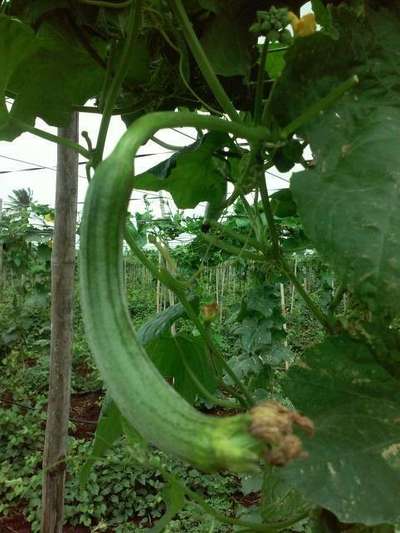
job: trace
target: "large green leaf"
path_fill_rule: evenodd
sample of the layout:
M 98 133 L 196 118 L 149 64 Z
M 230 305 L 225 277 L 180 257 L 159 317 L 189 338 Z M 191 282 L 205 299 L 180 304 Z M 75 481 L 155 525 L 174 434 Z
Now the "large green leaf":
M 101 89 L 104 76 L 104 71 L 80 44 L 67 26 L 57 19 L 52 23 L 46 22 L 41 25 L 36 35 L 36 51 L 22 62 L 14 72 L 8 85 L 9 90 L 17 96 L 11 111 L 12 116 L 31 123 L 37 115 L 51 125 L 62 126 L 69 122 L 73 105 L 82 105 L 90 98 L 98 95 Z M 15 130 L 8 133 L 7 140 L 11 140 L 18 134 Z
M 400 112 L 397 108 L 381 106 L 364 117 L 354 127 L 338 115 L 336 130 L 343 129 L 342 144 L 332 144 L 329 155 L 319 159 L 316 169 L 295 174 L 292 180 L 291 187 L 306 232 L 317 248 L 331 263 L 344 281 L 356 291 L 361 298 L 373 308 L 382 307 L 394 312 L 400 310 L 400 234 L 398 230 L 400 223 L 400 154 L 398 140 L 400 136 Z M 329 124 L 334 128 L 332 119 Z
M 0 128 L 8 121 L 8 114 L 4 97 L 9 81 L 12 75 L 22 61 L 33 53 L 35 49 L 35 35 L 31 28 L 17 19 L 0 14 Z
M 333 20 L 341 35 L 337 42 L 326 35 L 316 34 L 308 38 L 298 39 L 286 57 L 287 65 L 274 90 L 274 113 L 277 121 L 283 124 L 293 119 L 346 78 L 358 73 L 360 85 L 320 116 L 302 125 L 299 132 L 309 142 L 314 158 L 314 168 L 293 176 L 291 188 L 306 233 L 314 245 L 334 267 L 340 278 L 373 309 L 397 312 L 400 308 L 400 286 L 397 281 L 400 274 L 400 236 L 398 232 L 400 197 L 398 191 L 400 180 L 398 173 L 400 158 L 398 147 L 400 98 L 397 72 L 400 66 L 399 56 L 392 51 L 400 47 L 400 18 L 398 6 L 392 9 L 367 10 L 364 18 L 343 6 L 332 11 Z
M 399 522 L 400 516 L 400 406 L 399 383 L 380 367 L 366 345 L 345 337 L 331 338 L 306 352 L 300 365 L 290 369 L 283 384 L 284 389 L 295 406 L 313 419 L 316 429 L 315 437 L 307 443 L 308 459 L 295 462 L 283 470 L 281 474 L 288 484 L 301 492 L 312 502 L 330 510 L 343 522 L 358 522 L 370 525 Z
M 247 20 L 239 17 L 229 9 L 225 9 L 216 16 L 207 27 L 202 37 L 201 41 L 205 51 L 216 73 L 223 76 L 235 76 L 240 75 L 245 76 L 250 72 L 251 60 L 250 48 L 253 39 L 252 35 L 248 30 Z
M 213 155 L 217 149 L 229 144 L 229 138 L 224 134 L 212 132 L 205 135 L 200 145 L 193 149 L 186 149 L 146 172 L 136 176 L 134 182 L 136 188 L 154 191 L 165 190 L 170 192 L 177 206 L 182 209 L 193 208 L 201 201 L 212 201 L 225 196 L 226 182 Z

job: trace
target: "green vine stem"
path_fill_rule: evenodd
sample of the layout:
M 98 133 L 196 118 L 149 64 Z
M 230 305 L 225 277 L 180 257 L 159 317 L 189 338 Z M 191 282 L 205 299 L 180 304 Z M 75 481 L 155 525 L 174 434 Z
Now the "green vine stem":
M 213 94 L 220 105 L 222 110 L 229 116 L 232 121 L 240 122 L 239 116 L 231 101 L 225 91 L 218 79 L 213 68 L 206 55 L 194 31 L 181 0 L 169 0 L 169 3 L 178 20 L 180 21 L 185 38 L 200 69 Z
M 32 126 L 25 122 L 10 116 L 10 120 L 16 125 L 25 131 L 30 133 L 36 136 L 57 144 L 63 145 L 77 152 L 81 155 L 87 159 L 90 159 L 91 155 L 89 151 L 79 144 L 75 143 L 69 139 L 55 135 L 38 128 Z
M 237 240 L 247 246 L 249 245 L 258 250 L 264 252 L 264 245 L 257 240 L 250 237 L 250 234 L 245 236 L 229 228 L 225 227 L 221 224 L 215 221 L 210 221 L 210 225 L 216 230 L 219 231 L 227 236 Z
M 352 77 L 333 89 L 325 96 L 310 106 L 307 110 L 281 130 L 281 136 L 284 140 L 297 131 L 303 126 L 319 115 L 331 106 L 355 85 L 358 84 L 359 80 L 357 75 L 353 75 Z
M 211 235 L 207 234 L 201 234 L 202 238 L 214 246 L 220 249 L 238 257 L 243 257 L 256 262 L 264 262 L 264 258 L 260 253 L 260 255 L 244 249 L 245 248 L 240 248 L 233 245 L 225 242 Z
M 170 144 L 163 141 L 155 136 L 151 136 L 151 141 L 152 141 L 161 147 L 167 150 L 175 152 L 178 152 L 187 147 L 188 146 L 180 145 L 182 146 L 174 145 Z
M 265 65 L 268 52 L 269 43 L 267 35 L 264 42 L 262 46 L 260 57 L 260 63 L 258 69 L 256 87 L 253 116 L 255 124 L 260 124 L 262 119 L 262 108 L 264 88 L 265 70 Z
M 92 163 L 95 169 L 102 159 L 108 130 L 113 110 L 126 74 L 133 46 L 137 37 L 141 21 L 142 0 L 137 0 L 132 5 L 129 14 L 129 18 L 126 38 L 118 65 L 113 79 L 111 83 L 105 100 L 103 113 Z
M 264 174 L 264 172 L 260 172 L 258 178 L 258 183 L 261 195 L 261 199 L 271 236 L 272 248 L 273 255 L 278 265 L 280 265 L 282 271 L 291 282 L 316 318 L 324 328 L 332 334 L 334 333 L 334 328 L 332 319 L 323 312 L 320 308 L 311 298 L 291 269 L 287 263 L 282 253 L 279 242 L 279 239 L 269 198 L 268 190 Z

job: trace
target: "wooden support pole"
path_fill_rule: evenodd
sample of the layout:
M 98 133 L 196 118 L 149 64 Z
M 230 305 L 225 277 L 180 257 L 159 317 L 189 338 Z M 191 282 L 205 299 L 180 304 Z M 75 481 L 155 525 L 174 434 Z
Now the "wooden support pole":
M 51 336 L 49 388 L 43 466 L 41 533 L 61 533 L 63 528 L 64 512 L 64 492 L 66 468 L 66 449 L 70 404 L 70 385 L 73 331 L 73 301 L 77 199 L 78 179 L 78 153 L 58 144 L 54 235 L 52 251 Z M 59 129 L 59 135 L 78 143 L 78 116 L 75 112 L 68 127 Z

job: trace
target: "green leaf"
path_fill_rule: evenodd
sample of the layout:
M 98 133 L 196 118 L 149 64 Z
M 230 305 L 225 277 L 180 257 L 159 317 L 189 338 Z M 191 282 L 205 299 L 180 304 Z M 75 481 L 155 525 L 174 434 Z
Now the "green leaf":
M 159 337 L 169 329 L 175 321 L 187 315 L 182 303 L 178 303 L 159 313 L 152 319 L 142 325 L 137 332 L 140 342 L 144 345 Z M 198 300 L 197 296 L 193 296 L 188 300 L 194 308 L 198 308 Z
M 164 377 L 173 383 L 174 388 L 189 402 L 193 403 L 201 393 L 197 387 L 191 376 L 191 372 L 206 390 L 207 389 L 212 395 L 217 389 L 217 382 L 214 370 L 210 362 L 203 339 L 198 337 L 180 334 L 173 337 L 168 335 L 155 339 L 146 345 L 146 350 L 153 362 Z
M 302 492 L 307 499 L 331 511 L 343 522 L 358 522 L 368 525 L 375 525 L 383 523 L 396 523 L 400 520 L 399 500 L 400 478 L 400 403 L 398 382 L 378 365 L 375 358 L 366 345 L 346 337 L 337 337 L 328 339 L 305 353 L 301 365 L 290 369 L 283 384 L 284 389 L 295 406 L 313 419 L 316 429 L 315 437 L 307 442 L 308 459 L 294 462 L 281 472 L 282 478 L 292 487 Z
M 315 15 L 317 23 L 321 25 L 325 33 L 329 35 L 333 39 L 339 39 L 339 34 L 333 22 L 332 15 L 329 7 L 324 5 L 323 0 L 312 0 L 312 9 Z
M 110 396 L 107 394 L 104 399 L 100 416 L 90 454 L 80 471 L 80 484 L 83 489 L 86 486 L 88 481 L 90 472 L 94 463 L 106 453 L 117 439 L 121 436 L 123 431 L 122 424 L 122 418 L 118 408 Z
M 126 76 L 126 81 L 132 84 L 148 82 L 151 74 L 150 67 L 150 56 L 147 44 L 141 40 L 135 42 L 132 46 L 132 50 Z M 117 52 L 116 57 L 115 64 L 117 64 L 120 54 L 123 48 L 123 43 L 121 43 L 120 48 Z
M 181 485 L 176 481 L 170 478 L 168 484 L 162 491 L 163 497 L 167 508 L 165 513 L 161 519 L 150 529 L 150 533 L 160 533 L 165 530 L 165 528 L 168 524 L 175 516 L 184 506 L 185 502 L 185 494 L 183 489 Z
M 136 439 L 142 440 L 134 428 L 128 426 L 126 422 L 122 417 L 116 405 L 108 392 L 104 399 L 90 455 L 80 471 L 80 482 L 82 486 L 86 485 L 91 470 L 94 463 L 105 454 L 107 450 L 111 447 L 115 440 L 125 433 L 130 441 L 131 446 Z M 179 303 L 156 315 L 156 317 L 142 325 L 137 332 L 138 338 L 143 345 L 147 344 L 156 339 L 166 332 L 176 320 L 186 314 L 182 304 Z M 192 297 L 188 299 L 195 307 L 198 306 L 198 297 Z
M 98 95 L 101 89 L 104 75 L 104 71 L 78 42 L 70 30 L 57 19 L 53 23 L 47 22 L 42 23 L 36 35 L 36 51 L 19 64 L 10 80 L 9 89 L 17 95 L 11 111 L 12 116 L 32 124 L 37 115 L 51 125 L 62 126 L 68 123 L 74 105 L 82 105 L 90 98 Z M 11 131 L 9 135 L 8 141 L 21 132 Z
M 216 73 L 223 76 L 247 76 L 250 70 L 251 62 L 250 48 L 253 40 L 251 35 L 248 29 L 247 20 L 235 14 L 228 8 L 224 10 L 212 19 L 202 36 L 201 40 L 204 50 L 212 65 Z
M 310 504 L 306 501 L 298 491 L 294 490 L 285 483 L 281 478 L 279 471 L 276 467 L 266 467 L 265 477 L 263 485 L 263 498 L 261 504 L 261 513 L 265 522 L 275 522 L 293 520 L 297 517 L 301 518 L 310 508 Z
M 239 475 L 241 484 L 241 491 L 244 496 L 246 496 L 252 493 L 257 493 L 261 491 L 263 482 L 263 475 L 259 472 L 255 472 L 257 473 L 245 474 Z
M 155 191 L 164 190 L 170 192 L 178 208 L 184 209 L 193 208 L 201 201 L 212 201 L 217 197 L 221 198 L 225 195 L 226 181 L 213 157 L 214 151 L 230 143 L 229 138 L 224 134 L 211 132 L 205 135 L 200 145 L 194 149 L 187 149 L 173 156 L 168 160 L 135 177 L 134 184 L 135 188 Z
M 296 204 L 293 199 L 291 191 L 289 188 L 278 191 L 271 195 L 271 206 L 273 210 L 274 215 L 280 218 L 292 217 L 297 215 L 297 208 Z
M 261 314 L 264 318 L 268 319 L 272 316 L 273 312 L 277 305 L 277 301 L 275 292 L 273 287 L 266 285 L 258 285 L 250 289 L 244 300 L 244 303 L 246 307 L 246 314 L 248 310 L 255 311 Z M 240 320 L 241 315 L 237 318 Z
M 223 7 L 221 0 L 199 0 L 199 4 L 202 8 L 212 12 L 214 13 L 218 13 Z
M 8 87 L 9 81 L 15 71 L 23 60 L 31 55 L 35 49 L 35 35 L 31 28 L 17 19 L 0 14 L 0 128 L 8 121 L 8 114 L 5 99 L 5 92 Z
M 359 76 L 360 84 L 320 116 L 302 125 L 298 133 L 309 142 L 313 155 L 315 168 L 293 176 L 291 188 L 306 233 L 314 245 L 333 266 L 341 279 L 373 310 L 396 313 L 400 306 L 400 287 L 397 281 L 400 272 L 397 206 L 399 202 L 397 170 L 400 156 L 397 147 L 400 97 L 394 74 L 400 67 L 399 57 L 392 51 L 400 46 L 400 18 L 398 8 L 367 10 L 363 16 L 346 7 L 331 9 L 334 22 L 340 33 L 340 39 L 336 41 L 320 33 L 296 41 L 286 55 L 287 65 L 274 90 L 272 107 L 277 121 L 284 124 L 296 117 L 342 81 L 355 74 Z
M 271 331 L 272 321 L 268 319 L 261 319 L 254 317 L 248 317 L 243 320 L 240 326 L 235 329 L 235 333 L 240 336 L 243 349 L 249 352 L 255 352 L 267 349 L 272 344 L 272 335 Z
M 400 152 L 398 148 L 398 141 L 400 134 L 400 110 L 380 104 L 377 109 L 364 107 L 365 115 L 355 123 L 355 118 L 359 111 L 359 104 L 355 103 L 340 114 L 341 109 L 328 123 L 335 133 L 331 143 L 320 148 L 320 155 L 315 169 L 295 174 L 291 182 L 291 188 L 305 231 L 316 247 L 330 262 L 343 280 L 373 309 L 386 309 L 394 313 L 400 309 L 400 236 L 398 229 L 400 222 L 400 176 L 397 170 L 400 165 Z M 324 141 L 317 134 L 327 127 L 326 123 L 313 130 L 312 134 L 318 144 Z

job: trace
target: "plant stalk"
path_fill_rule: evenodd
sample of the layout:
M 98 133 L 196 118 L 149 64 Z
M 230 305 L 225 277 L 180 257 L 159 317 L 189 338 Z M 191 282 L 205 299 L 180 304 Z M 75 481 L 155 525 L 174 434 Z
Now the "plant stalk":
M 108 130 L 111 118 L 114 108 L 117 99 L 123 82 L 127 72 L 132 49 L 137 36 L 141 21 L 142 0 L 137 0 L 131 6 L 129 14 L 129 22 L 128 22 L 126 39 L 115 75 L 110 85 L 106 99 L 104 104 L 104 108 L 93 159 L 93 167 L 95 168 L 102 159 Z M 84 0 L 88 2 L 92 0 Z
M 269 43 L 267 36 L 262 46 L 260 57 L 260 62 L 257 75 L 256 89 L 253 115 L 254 121 L 256 125 L 260 124 L 262 119 L 262 105 L 264 88 L 265 68 L 266 58 L 267 58 Z
M 36 136 L 57 144 L 64 146 L 78 153 L 87 159 L 90 159 L 90 152 L 80 145 L 67 138 L 61 136 L 55 135 L 38 128 L 31 126 L 23 121 L 19 120 L 20 119 L 11 118 L 12 122 L 24 130 Z
M 214 70 L 201 45 L 194 31 L 181 0 L 170 0 L 169 3 L 178 20 L 180 21 L 185 38 L 192 53 L 202 73 L 212 92 L 222 109 L 229 117 L 233 121 L 240 121 L 239 115 L 217 77 Z
M 334 328 L 330 317 L 326 316 L 320 308 L 311 298 L 298 279 L 291 270 L 282 253 L 279 243 L 279 239 L 270 202 L 266 183 L 264 173 L 260 171 L 258 178 L 258 182 L 261 195 L 261 199 L 270 232 L 272 245 L 272 252 L 276 261 L 280 266 L 282 271 L 291 282 L 303 299 L 315 317 L 330 333 L 334 333 Z

